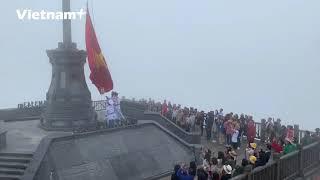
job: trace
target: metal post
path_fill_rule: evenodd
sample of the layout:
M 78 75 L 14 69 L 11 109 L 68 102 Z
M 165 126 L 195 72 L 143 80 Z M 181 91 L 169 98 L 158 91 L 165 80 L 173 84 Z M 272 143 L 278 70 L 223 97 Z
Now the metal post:
M 262 119 L 261 122 L 260 137 L 261 135 L 261 143 L 264 143 L 266 139 L 266 120 L 264 119 Z
M 304 170 L 303 163 L 303 146 L 299 144 L 298 147 L 299 153 L 298 151 L 299 166 L 299 171 L 298 173 L 299 177 L 304 177 L 304 172 L 303 168 Z
M 296 139 L 299 144 L 301 140 L 301 139 L 299 135 L 299 125 L 294 125 L 294 136 Z
M 276 169 L 277 167 L 276 172 L 276 180 L 280 180 L 281 176 L 281 172 L 280 174 L 281 171 L 281 167 L 280 165 L 281 159 L 280 161 L 281 154 L 278 153 L 274 153 L 273 156 L 273 158 L 276 163 Z
M 63 43 L 66 45 L 70 45 L 72 43 L 71 28 L 71 19 L 67 19 L 63 18 Z M 70 0 L 62 0 L 62 8 L 64 15 L 65 13 L 66 12 L 70 12 Z

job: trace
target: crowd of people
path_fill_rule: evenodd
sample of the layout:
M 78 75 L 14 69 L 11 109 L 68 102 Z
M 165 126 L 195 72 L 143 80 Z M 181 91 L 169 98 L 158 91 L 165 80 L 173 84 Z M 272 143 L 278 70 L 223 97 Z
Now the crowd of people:
M 216 156 L 210 149 L 204 149 L 202 158 L 203 160 L 202 164 L 198 166 L 195 165 L 195 162 L 191 161 L 188 167 L 186 164 L 179 164 L 174 166 L 174 172 L 171 177 L 172 180 L 186 180 L 188 179 L 193 180 L 196 176 L 198 180 L 226 180 L 241 174 L 249 173 L 255 168 L 259 166 L 263 166 L 270 160 L 271 153 L 270 146 L 266 151 L 260 148 L 260 151 L 257 151 L 257 143 L 250 143 L 246 151 L 246 157 L 242 159 L 240 164 L 237 164 L 237 152 L 231 148 L 233 147 L 227 146 L 225 152 L 219 151 Z
M 238 149 L 241 145 L 241 141 L 243 136 L 247 137 L 247 142 L 252 143 L 257 136 L 256 128 L 256 124 L 251 115 L 247 115 L 243 113 L 239 115 L 232 112 L 225 114 L 223 108 L 206 112 L 197 109 L 192 107 L 183 107 L 179 104 L 172 104 L 166 100 L 162 103 L 149 99 L 150 101 L 142 100 L 140 102 L 147 104 L 149 111 L 159 112 L 164 116 L 169 119 L 188 132 L 200 131 L 201 136 L 206 135 L 207 140 L 211 140 L 218 143 L 232 146 Z M 286 139 L 296 144 L 300 141 L 294 135 L 294 129 L 292 125 L 288 125 L 288 126 L 281 124 L 281 120 L 279 117 L 275 122 L 274 118 L 269 117 L 265 122 L 265 133 L 261 134 L 265 138 L 259 137 L 265 140 L 266 143 L 276 142 L 284 146 Z M 312 133 L 306 130 L 304 137 L 301 141 L 304 146 L 311 143 L 317 133 Z M 318 132 L 319 128 L 315 131 Z
M 198 179 L 208 180 L 209 179 L 224 180 L 244 173 L 248 173 L 256 167 L 265 165 L 271 159 L 273 153 L 286 154 L 290 153 L 298 149 L 297 145 L 299 141 L 295 135 L 293 126 L 288 126 L 282 125 L 280 118 L 275 121 L 272 117 L 265 120 L 265 133 L 260 135 L 264 136 L 265 142 L 258 144 L 254 142 L 257 137 L 256 126 L 252 116 L 243 114 L 239 115 L 234 113 L 224 113 L 224 109 L 214 110 L 207 112 L 202 111 L 195 108 L 182 107 L 181 105 L 172 104 L 169 102 L 157 103 L 149 98 L 149 101 L 139 101 L 147 105 L 149 111 L 153 111 L 158 112 L 188 132 L 198 132 L 208 140 L 214 143 L 224 144 L 226 148 L 226 152 L 218 152 L 217 156 L 208 148 L 203 151 L 203 162 L 200 166 L 191 161 L 189 165 L 185 164 L 179 164 L 174 167 L 174 172 L 171 179 L 183 180 L 188 179 L 193 179 L 196 175 Z M 314 133 L 306 131 L 304 136 L 300 141 L 301 145 L 308 145 L 315 141 L 320 139 L 320 130 L 318 127 Z M 237 165 L 237 155 L 243 141 L 243 137 L 247 138 L 244 144 L 246 145 L 243 159 Z

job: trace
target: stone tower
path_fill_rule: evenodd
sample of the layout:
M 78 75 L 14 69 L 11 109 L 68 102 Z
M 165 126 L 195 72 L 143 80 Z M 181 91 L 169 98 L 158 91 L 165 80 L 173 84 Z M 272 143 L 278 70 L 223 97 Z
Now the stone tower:
M 46 107 L 41 120 L 41 127 L 47 130 L 55 130 L 70 131 L 81 128 L 92 128 L 96 127 L 97 122 L 95 118 L 95 112 L 92 105 L 91 94 L 86 83 L 84 73 L 84 65 L 86 61 L 86 52 L 83 50 L 78 50 L 75 43 L 72 42 L 71 29 L 71 20 L 63 20 L 63 42 L 58 43 L 58 48 L 46 51 L 52 65 L 52 74 L 50 87 L 46 95 Z M 70 12 L 70 0 L 62 0 L 62 6 L 63 12 Z

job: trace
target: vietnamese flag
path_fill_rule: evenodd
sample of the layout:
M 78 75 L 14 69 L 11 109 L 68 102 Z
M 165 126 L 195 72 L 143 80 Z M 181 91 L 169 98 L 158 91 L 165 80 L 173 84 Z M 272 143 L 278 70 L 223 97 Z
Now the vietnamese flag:
M 90 70 L 91 71 L 90 78 L 92 82 L 97 88 L 99 90 L 100 94 L 103 94 L 112 90 L 113 88 L 113 81 L 106 62 L 104 57 L 101 51 L 91 19 L 88 9 L 87 12 L 86 17 L 85 34 L 86 46 L 88 57 L 88 62 Z

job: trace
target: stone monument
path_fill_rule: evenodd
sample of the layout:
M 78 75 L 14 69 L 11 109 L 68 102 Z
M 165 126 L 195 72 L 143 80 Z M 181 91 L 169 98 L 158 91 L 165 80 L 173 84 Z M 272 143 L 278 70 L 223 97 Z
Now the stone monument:
M 84 50 L 77 50 L 76 43 L 72 42 L 71 29 L 71 19 L 63 19 L 63 42 L 58 43 L 58 48 L 46 51 L 52 65 L 52 74 L 50 87 L 46 95 L 46 107 L 41 118 L 41 128 L 48 130 L 54 130 L 71 131 L 76 129 L 96 127 L 97 122 L 95 116 L 95 112 L 92 105 L 91 94 L 86 83 L 84 73 L 84 66 L 87 54 Z M 70 12 L 70 0 L 62 0 L 62 6 L 63 12 Z

